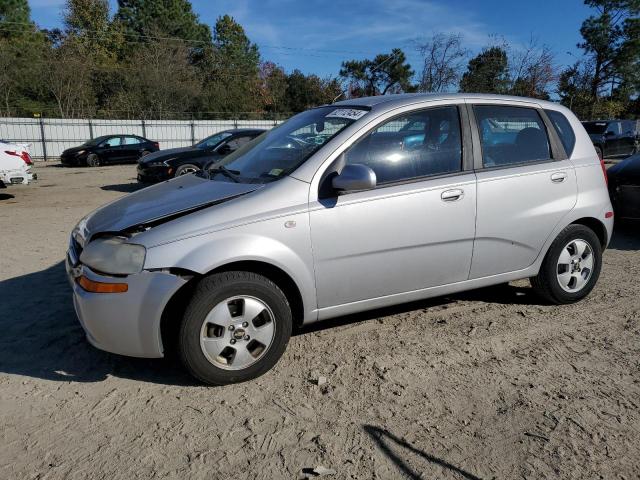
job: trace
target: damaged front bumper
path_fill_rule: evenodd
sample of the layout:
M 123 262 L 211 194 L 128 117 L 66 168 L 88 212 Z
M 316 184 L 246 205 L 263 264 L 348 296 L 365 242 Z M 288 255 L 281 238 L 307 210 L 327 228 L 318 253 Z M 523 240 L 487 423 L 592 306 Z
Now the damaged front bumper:
M 144 271 L 138 274 L 121 277 L 116 277 L 98 274 L 78 261 L 73 242 L 67 252 L 66 265 L 67 275 L 73 290 L 73 300 L 76 313 L 90 343 L 99 349 L 118 354 L 136 357 L 156 358 L 163 356 L 163 349 L 160 324 L 163 311 L 171 297 L 189 280 L 163 271 Z M 83 276 L 93 282 L 111 283 L 116 282 L 126 283 L 128 287 L 127 291 L 122 293 L 96 293 L 88 292 L 79 285 L 78 279 Z

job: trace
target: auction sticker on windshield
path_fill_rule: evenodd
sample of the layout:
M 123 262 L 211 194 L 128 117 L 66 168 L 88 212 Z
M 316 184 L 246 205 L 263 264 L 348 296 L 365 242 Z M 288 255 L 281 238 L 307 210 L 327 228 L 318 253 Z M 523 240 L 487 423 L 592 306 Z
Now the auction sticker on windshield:
M 337 109 L 325 116 L 328 118 L 343 118 L 357 120 L 369 112 L 367 110 L 353 109 Z

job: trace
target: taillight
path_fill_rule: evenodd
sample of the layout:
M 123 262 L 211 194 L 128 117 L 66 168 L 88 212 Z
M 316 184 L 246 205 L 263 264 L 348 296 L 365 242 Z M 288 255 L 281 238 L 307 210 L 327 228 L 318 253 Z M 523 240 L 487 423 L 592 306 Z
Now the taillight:
M 19 157 L 29 166 L 33 165 L 32 159 L 31 158 L 28 152 L 24 151 L 22 153 L 18 153 L 15 151 L 5 151 L 5 153 L 14 156 Z
M 23 151 L 21 155 L 21 157 L 26 164 L 26 165 L 31 166 L 33 165 L 33 162 L 30 155 L 27 151 Z
M 160 149 L 159 144 L 159 142 L 153 142 L 154 146 L 159 150 Z
M 607 171 L 604 160 L 602 159 L 601 158 L 600 162 L 604 177 L 606 185 L 608 186 L 608 180 Z

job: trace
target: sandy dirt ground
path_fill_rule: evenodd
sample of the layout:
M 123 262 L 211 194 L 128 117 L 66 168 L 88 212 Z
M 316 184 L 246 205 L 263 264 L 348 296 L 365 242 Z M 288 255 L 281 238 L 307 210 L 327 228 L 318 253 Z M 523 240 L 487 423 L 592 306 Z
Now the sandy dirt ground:
M 199 478 L 295 479 L 315 476 L 311 470 L 320 465 L 336 471 L 330 478 L 516 479 L 521 478 L 640 479 L 640 226 L 617 228 L 611 247 L 605 253 L 601 280 L 589 298 L 579 304 L 560 307 L 543 305 L 532 295 L 527 281 L 339 319 L 297 333 L 274 371 L 251 383 L 211 389 L 194 383 L 174 361 L 128 359 L 99 351 L 88 345 L 76 320 L 62 262 L 70 230 L 83 215 L 100 205 L 136 189 L 133 165 L 81 170 L 38 165 L 39 183 L 0 191 L 0 479 L 78 479 Z M 316 385 L 319 376 L 327 377 L 325 385 Z

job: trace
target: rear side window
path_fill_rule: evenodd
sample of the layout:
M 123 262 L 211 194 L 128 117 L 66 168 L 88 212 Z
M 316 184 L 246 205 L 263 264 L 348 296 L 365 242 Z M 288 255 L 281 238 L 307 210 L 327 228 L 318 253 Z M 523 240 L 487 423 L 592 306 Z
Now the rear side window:
M 507 166 L 549 160 L 551 159 L 550 145 L 544 123 L 537 111 L 530 108 L 495 105 L 474 106 L 474 111 L 480 133 L 482 148 L 483 166 L 488 167 Z
M 382 185 L 390 183 L 437 175 L 449 174 L 460 171 L 462 154 L 460 120 L 457 107 L 447 106 L 418 111 L 394 118 L 385 122 L 360 140 L 346 152 L 345 159 L 347 164 L 363 164 L 371 168 L 376 174 L 378 184 Z
M 572 154 L 576 140 L 575 134 L 567 118 L 560 112 L 552 110 L 545 110 L 545 111 L 552 123 L 563 145 L 566 153 L 569 158 Z
M 126 145 L 130 145 L 137 144 L 141 143 L 139 139 L 135 137 L 124 137 L 124 144 Z

